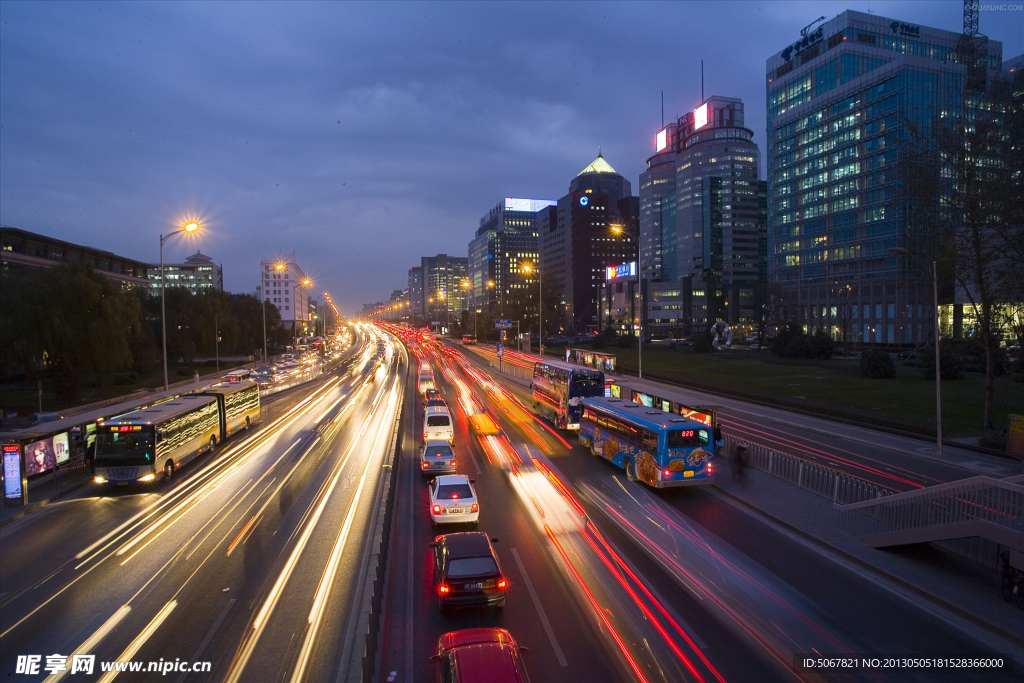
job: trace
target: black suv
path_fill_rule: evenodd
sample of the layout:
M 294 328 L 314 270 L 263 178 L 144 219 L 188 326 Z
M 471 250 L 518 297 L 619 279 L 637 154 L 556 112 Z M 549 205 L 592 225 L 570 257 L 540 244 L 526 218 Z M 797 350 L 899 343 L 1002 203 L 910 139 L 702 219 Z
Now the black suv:
M 439 608 L 443 611 L 450 606 L 474 606 L 478 605 L 504 607 L 505 603 L 507 583 L 494 552 L 491 539 L 483 532 L 461 532 L 438 536 L 431 545 L 434 557 L 434 580 L 438 596 Z

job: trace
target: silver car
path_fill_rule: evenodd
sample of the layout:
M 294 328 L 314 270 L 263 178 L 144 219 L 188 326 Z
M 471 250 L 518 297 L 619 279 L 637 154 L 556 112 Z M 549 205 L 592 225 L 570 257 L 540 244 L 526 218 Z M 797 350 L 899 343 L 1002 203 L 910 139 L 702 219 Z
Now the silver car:
M 450 443 L 446 440 L 429 440 L 424 443 L 420 456 L 420 467 L 422 473 L 431 477 L 441 474 L 456 474 L 456 459 L 454 451 Z

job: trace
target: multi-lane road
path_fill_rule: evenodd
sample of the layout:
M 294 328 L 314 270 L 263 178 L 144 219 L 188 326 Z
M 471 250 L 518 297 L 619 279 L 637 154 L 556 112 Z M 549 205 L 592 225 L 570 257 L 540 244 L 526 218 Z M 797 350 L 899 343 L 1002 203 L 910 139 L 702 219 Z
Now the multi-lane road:
M 252 434 L 242 434 L 182 473 L 169 488 L 119 490 L 103 496 L 88 496 L 48 507 L 4 527 L 0 533 L 3 550 L 0 560 L 0 661 L 6 681 L 15 673 L 19 656 L 85 654 L 95 654 L 99 679 L 98 662 L 115 660 L 141 662 L 210 662 L 210 672 L 174 673 L 173 680 L 326 680 L 360 654 L 352 652 L 352 599 L 367 541 L 367 526 L 382 477 L 384 456 L 392 449 L 408 365 L 404 348 L 388 340 L 380 357 L 374 337 L 384 337 L 371 329 L 339 370 L 290 393 L 290 407 Z M 48 680 L 84 678 L 59 671 Z
M 271 414 L 253 432 L 241 434 L 182 471 L 171 485 L 86 495 L 47 507 L 0 528 L 0 670 L 6 680 L 42 681 L 48 673 L 16 676 L 19 657 L 84 654 L 102 661 L 209 663 L 209 671 L 172 671 L 172 681 L 344 681 L 358 666 L 363 653 L 356 622 L 370 537 L 391 451 L 398 467 L 377 681 L 433 681 L 429 657 L 442 632 L 480 626 L 502 626 L 530 649 L 527 662 L 532 681 L 692 681 L 863 680 L 859 673 L 810 673 L 795 666 L 794 653 L 987 653 L 986 646 L 939 617 L 756 516 L 713 489 L 652 493 L 578 448 L 574 438 L 533 417 L 525 389 L 494 375 L 477 356 L 434 342 L 405 346 L 380 329 L 363 325 L 339 369 L 275 397 Z M 416 461 L 423 424 L 415 368 L 429 362 L 454 418 L 458 470 L 472 478 L 482 506 L 478 529 L 491 536 L 510 590 L 505 608 L 439 612 L 431 574 L 430 543 L 446 529 L 429 524 L 427 486 Z M 468 415 L 482 410 L 498 424 L 499 435 L 475 434 Z M 57 671 L 49 680 L 112 680 L 97 670 L 91 676 Z M 936 680 L 933 673 L 889 676 L 890 680 Z M 156 675 L 121 673 L 125 680 L 149 680 Z
M 460 471 L 475 479 L 481 502 L 479 529 L 498 539 L 497 552 L 511 586 L 505 610 L 474 610 L 442 615 L 437 607 L 430 569 L 429 542 L 445 529 L 430 528 L 426 485 L 417 472 L 415 441 L 403 450 L 399 500 L 380 680 L 415 681 L 430 679 L 428 658 L 437 639 L 444 631 L 481 626 L 503 626 L 530 649 L 530 675 L 539 680 L 755 681 L 776 680 L 863 680 L 863 673 L 814 674 L 795 666 L 794 653 L 969 653 L 989 651 L 958 628 L 734 503 L 713 488 L 654 492 L 626 480 L 618 470 L 582 451 L 568 433 L 557 433 L 528 412 L 529 393 L 514 384 L 501 384 L 475 356 L 454 346 L 418 345 L 417 354 L 433 365 L 443 397 L 456 415 L 456 451 Z M 482 438 L 473 434 L 465 414 L 482 406 L 501 425 L 503 436 Z M 905 672 L 889 680 L 936 680 L 935 672 Z M 419 417 L 404 439 L 415 439 L 421 424 Z

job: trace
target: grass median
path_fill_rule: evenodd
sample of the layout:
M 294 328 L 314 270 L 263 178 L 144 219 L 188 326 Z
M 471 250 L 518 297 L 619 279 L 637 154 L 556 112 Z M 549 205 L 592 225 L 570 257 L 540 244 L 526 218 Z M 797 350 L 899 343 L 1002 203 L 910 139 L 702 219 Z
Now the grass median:
M 917 432 L 935 433 L 935 382 L 923 377 L 920 369 L 896 363 L 897 376 L 892 379 L 868 379 L 860 375 L 859 359 L 836 358 L 828 361 L 797 361 L 777 358 L 767 351 L 732 350 L 707 354 L 694 353 L 692 349 L 644 347 L 643 370 L 650 377 L 744 398 L 776 403 L 783 407 L 795 407 Z M 943 381 L 942 386 L 944 435 L 951 438 L 999 436 L 1006 427 L 1008 414 L 1024 414 L 1024 386 L 1019 375 L 997 377 L 995 381 L 995 430 L 982 430 L 984 399 L 984 375 L 967 372 L 963 379 Z M 616 355 L 618 364 L 627 371 L 634 372 L 637 365 L 637 349 L 609 348 L 602 352 Z M 560 352 L 564 359 L 564 349 L 550 349 L 552 353 Z

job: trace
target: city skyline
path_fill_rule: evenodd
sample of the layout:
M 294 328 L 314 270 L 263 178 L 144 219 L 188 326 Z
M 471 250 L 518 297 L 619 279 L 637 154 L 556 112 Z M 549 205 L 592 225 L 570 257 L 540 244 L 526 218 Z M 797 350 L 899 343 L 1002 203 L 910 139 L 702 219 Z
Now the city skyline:
M 822 14 L 829 20 L 848 8 L 958 32 L 963 4 L 958 3 L 744 3 L 754 18 L 721 27 L 722 4 L 598 4 L 582 12 L 573 6 L 491 4 L 485 8 L 445 5 L 404 5 L 177 6 L 159 3 L 116 7 L 84 3 L 32 6 L 4 2 L 0 115 L 3 119 L 0 224 L 155 262 L 159 236 L 189 212 L 203 216 L 204 231 L 196 238 L 167 244 L 165 257 L 175 263 L 200 249 L 224 264 L 226 290 L 251 293 L 257 283 L 260 260 L 279 251 L 297 252 L 311 275 L 349 314 L 404 282 L 408 267 L 426 253 L 463 254 L 467 240 L 496 197 L 560 197 L 565 179 L 593 158 L 599 145 L 613 166 L 635 185 L 661 124 L 660 91 L 664 91 L 666 124 L 700 102 L 700 59 L 704 58 L 704 93 L 743 98 L 756 144 L 765 144 L 764 63 L 787 39 Z M 1005 59 L 1024 52 L 1020 13 L 981 12 L 981 32 L 1003 43 Z M 668 35 L 698 24 L 710 27 L 687 38 L 682 47 L 647 40 L 655 21 Z M 363 39 L 385 23 L 393 26 L 375 52 Z M 393 256 L 385 267 L 366 265 L 385 244 Z M 724 41 L 745 45 L 742 54 L 723 50 Z M 427 39 L 418 32 L 424 22 L 438 29 Z M 691 69 L 666 68 L 668 64 L 693 64 Z M 612 92 L 596 86 L 615 82 Z

